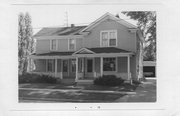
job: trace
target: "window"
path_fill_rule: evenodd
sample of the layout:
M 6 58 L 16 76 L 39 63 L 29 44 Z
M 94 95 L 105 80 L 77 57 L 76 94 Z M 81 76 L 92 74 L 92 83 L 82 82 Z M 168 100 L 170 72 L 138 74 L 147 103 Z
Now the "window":
M 53 39 L 52 41 L 51 39 L 50 45 L 51 43 L 50 48 L 52 50 L 57 50 L 57 43 L 55 39 Z
M 115 71 L 116 69 L 116 58 L 103 58 L 103 71 Z
M 110 30 L 108 31 L 102 31 L 101 34 L 101 47 L 110 47 L 118 45 L 117 44 L 117 31 L 115 30 Z
M 102 43 L 101 43 L 103 47 L 108 47 L 108 32 L 102 32 Z
M 74 72 L 76 71 L 76 61 L 77 60 L 73 59 L 71 61 L 71 71 Z
M 109 46 L 116 46 L 116 33 L 114 32 L 109 32 Z
M 53 59 L 48 59 L 47 62 L 47 71 L 50 72 L 54 72 L 55 62 Z
M 63 60 L 63 72 L 68 72 L 68 60 Z
M 75 39 L 69 39 L 69 50 L 75 50 Z

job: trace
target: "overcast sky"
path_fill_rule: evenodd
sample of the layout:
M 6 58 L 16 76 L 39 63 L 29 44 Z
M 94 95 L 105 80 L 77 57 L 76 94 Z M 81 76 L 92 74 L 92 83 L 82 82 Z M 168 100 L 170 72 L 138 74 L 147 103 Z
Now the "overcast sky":
M 68 19 L 68 24 L 82 25 L 86 25 L 89 24 L 97 19 L 107 12 L 108 12 L 114 15 L 119 14 L 120 18 L 124 19 L 129 22 L 134 23 L 132 24 L 136 25 L 136 21 L 131 20 L 127 17 L 125 15 L 121 14 L 121 7 L 118 5 L 18 5 L 14 6 L 17 11 L 17 14 L 19 14 L 19 12 L 29 12 L 32 18 L 32 24 L 34 33 L 35 33 L 43 27 L 50 27 L 59 26 L 63 26 L 66 24 L 67 18 L 66 13 L 67 11 Z

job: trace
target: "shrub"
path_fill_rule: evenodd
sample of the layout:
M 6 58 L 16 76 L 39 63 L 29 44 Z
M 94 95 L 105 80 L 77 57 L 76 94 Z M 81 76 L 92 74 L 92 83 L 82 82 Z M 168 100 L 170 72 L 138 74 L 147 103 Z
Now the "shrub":
M 137 80 L 132 80 L 132 82 L 134 85 L 138 85 L 142 83 L 141 82 Z
M 57 78 L 51 76 L 45 75 L 40 75 L 36 74 L 24 73 L 26 74 L 19 75 L 19 83 L 57 83 Z
M 114 75 L 102 75 L 104 76 L 95 79 L 94 82 L 95 85 L 111 86 L 116 86 L 120 85 L 125 81 L 121 78 L 118 78 Z

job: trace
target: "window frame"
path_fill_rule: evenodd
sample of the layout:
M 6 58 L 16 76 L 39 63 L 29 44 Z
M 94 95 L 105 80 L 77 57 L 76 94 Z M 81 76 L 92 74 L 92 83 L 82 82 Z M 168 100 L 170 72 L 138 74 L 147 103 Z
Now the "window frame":
M 100 32 L 100 47 L 117 47 L 118 40 L 117 37 L 117 30 L 104 30 Z M 102 33 L 104 32 L 108 33 L 108 46 L 103 46 L 102 43 Z M 110 32 L 115 32 L 116 45 L 110 46 Z
M 47 59 L 46 62 L 47 66 L 46 64 L 46 68 L 47 72 L 54 72 L 55 70 L 55 60 L 53 59 Z M 52 70 L 49 70 L 49 67 L 50 65 Z M 51 62 L 51 65 L 48 64 Z
M 103 72 L 117 72 L 118 68 L 117 70 L 117 57 L 103 57 L 103 68 L 102 66 L 103 70 L 102 68 Z M 111 71 L 105 71 L 104 68 L 104 58 L 114 58 L 115 60 L 115 70 Z
M 58 40 L 56 39 L 51 39 L 50 42 L 50 51 L 57 51 L 58 49 Z M 53 40 L 55 40 L 55 49 L 52 49 L 53 45 L 51 44 L 53 44 Z
M 68 51 L 75 51 L 76 49 L 76 39 L 74 38 L 69 38 L 68 41 Z M 70 40 L 74 40 L 74 49 L 70 49 Z

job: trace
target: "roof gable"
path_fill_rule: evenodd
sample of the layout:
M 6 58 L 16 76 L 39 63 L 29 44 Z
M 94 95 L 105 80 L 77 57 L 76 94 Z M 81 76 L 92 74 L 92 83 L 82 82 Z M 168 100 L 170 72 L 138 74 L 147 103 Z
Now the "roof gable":
M 107 12 L 107 13 L 102 16 L 98 19 L 90 24 L 85 28 L 82 30 L 81 31 L 81 32 L 85 32 L 90 30 L 95 27 L 99 24 L 105 20 L 110 19 L 115 21 L 129 28 L 138 28 L 136 26 L 130 23 L 125 21 L 125 20 L 118 18 L 111 14 Z

